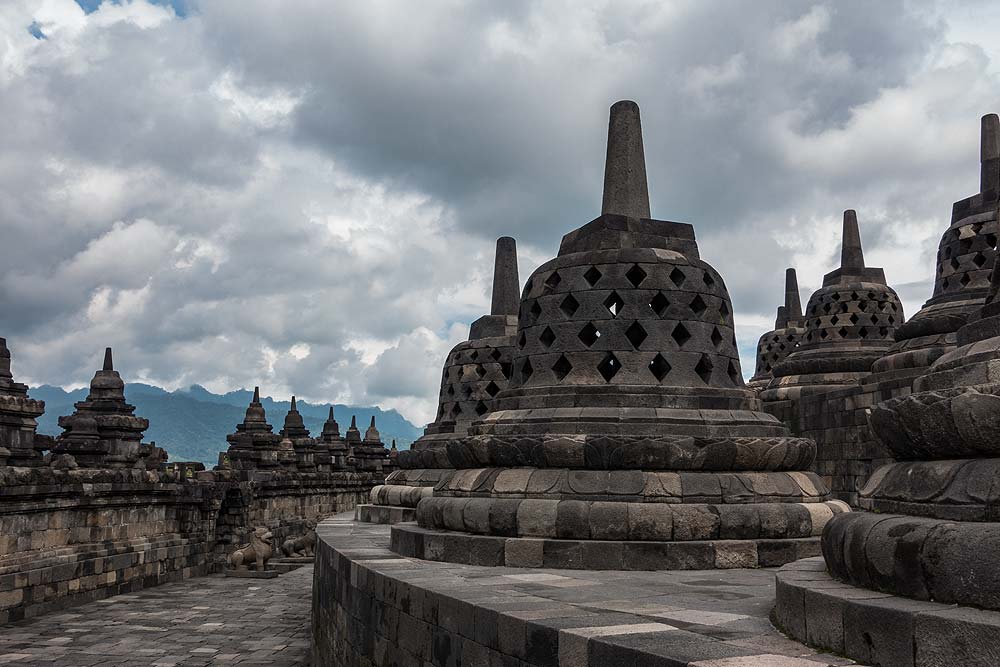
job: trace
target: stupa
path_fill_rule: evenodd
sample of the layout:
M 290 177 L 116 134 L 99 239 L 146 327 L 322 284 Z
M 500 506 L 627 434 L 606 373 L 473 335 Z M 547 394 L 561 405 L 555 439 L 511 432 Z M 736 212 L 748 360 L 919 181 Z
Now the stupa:
M 843 235 L 840 267 L 824 276 L 823 285 L 808 300 L 805 315 L 805 331 L 798 347 L 782 361 L 773 365 L 773 379 L 761 393 L 762 401 L 795 400 L 804 395 L 817 394 L 855 384 L 869 375 L 873 363 L 888 351 L 893 342 L 896 328 L 903 324 L 904 318 L 901 302 L 894 290 L 887 285 L 883 269 L 865 266 L 859 227 L 855 210 L 846 210 L 843 216 Z
M 465 437 L 473 423 L 494 409 L 497 395 L 506 388 L 511 374 L 517 321 L 519 283 L 515 239 L 508 237 L 497 238 L 492 289 L 491 313 L 479 318 L 472 323 L 468 340 L 458 343 L 448 355 L 443 369 L 436 420 L 426 426 L 424 435 L 413 443 L 409 450 L 399 451 L 396 459 L 399 469 L 387 476 L 386 484 L 372 489 L 371 505 L 359 505 L 356 514 L 358 520 L 385 523 L 414 519 L 416 505 L 421 498 L 431 495 L 433 487 L 453 474 L 454 468 L 446 455 L 448 443 Z
M 943 234 L 938 247 L 933 294 L 918 312 L 895 331 L 895 342 L 885 355 L 872 366 L 873 373 L 880 374 L 889 372 L 918 375 L 939 357 L 956 346 L 957 331 L 972 316 L 977 316 L 986 296 L 997 247 L 998 230 L 997 209 L 1000 198 L 1000 118 L 994 113 L 981 118 L 980 166 L 980 192 L 953 204 L 950 227 Z
M 384 464 L 388 461 L 388 452 L 376 427 L 374 415 L 371 419 L 370 424 L 362 438 L 356 423 L 356 417 L 352 416 L 351 424 L 347 432 L 346 443 L 350 450 L 348 465 L 361 472 L 373 472 L 379 474 L 383 473 Z
M 155 467 L 167 460 L 163 449 L 141 442 L 143 433 L 149 426 L 148 420 L 134 415 L 135 406 L 126 403 L 124 392 L 125 385 L 118 372 L 114 369 L 111 347 L 105 349 L 103 368 L 95 373 L 90 385 L 90 392 L 85 400 L 74 404 L 75 410 L 72 415 L 59 417 L 58 423 L 64 430 L 57 440 L 52 453 L 71 455 L 79 466 L 89 468 L 110 468 Z
M 329 415 L 323 426 L 322 432 L 316 443 L 316 458 L 317 464 L 322 470 L 335 471 L 347 469 L 348 446 L 340 434 L 339 425 L 334 416 L 334 408 L 331 404 L 329 408 Z
M 869 423 L 876 436 L 889 448 L 897 461 L 877 469 L 861 492 L 859 506 L 870 511 L 832 519 L 822 537 L 823 555 L 829 575 L 847 586 L 832 586 L 820 561 L 812 559 L 779 574 L 777 619 L 796 637 L 874 665 L 995 665 L 1000 652 L 1000 583 L 997 548 L 1000 538 L 1000 517 L 997 481 L 1000 474 L 1000 273 L 995 267 L 992 284 L 980 316 L 957 330 L 957 348 L 938 358 L 925 374 L 915 379 L 912 394 L 878 403 L 872 410 Z M 845 620 L 835 631 L 811 636 L 806 628 L 820 626 L 834 608 L 845 619 L 863 619 L 890 612 L 892 621 L 860 627 Z M 872 594 L 872 589 L 895 597 Z
M 246 412 L 244 421 L 236 426 L 236 431 L 225 438 L 230 443 L 228 451 L 220 454 L 220 467 L 229 467 L 239 470 L 278 468 L 287 458 L 287 453 L 279 459 L 281 436 L 272 432 L 273 428 L 266 420 L 266 413 L 260 401 L 259 387 L 255 387 L 253 396 Z
M 805 332 L 796 273 L 794 268 L 787 268 L 785 278 L 785 292 L 784 305 L 778 306 L 774 330 L 767 332 L 760 337 L 757 347 L 755 375 L 747 383 L 749 388 L 757 390 L 765 388 L 771 380 L 773 367 L 798 347 Z
M 315 447 L 315 442 L 310 436 L 309 430 L 305 428 L 302 416 L 297 409 L 296 397 L 292 395 L 289 410 L 285 417 L 283 429 L 279 432 L 281 436 L 290 440 L 295 454 L 295 466 L 302 472 L 316 472 Z
M 821 480 L 807 470 L 816 450 L 811 440 L 789 436 L 788 428 L 766 412 L 742 380 L 734 332 L 732 306 L 721 275 L 700 258 L 692 225 L 651 219 L 638 106 L 626 100 L 611 107 L 602 215 L 564 237 L 557 257 L 536 269 L 522 290 L 511 382 L 497 397 L 496 409 L 471 426 L 469 437 L 448 444 L 449 461 L 459 470 L 417 505 L 418 526 L 402 523 L 392 527 L 392 547 L 402 555 L 487 565 L 603 569 L 694 569 L 777 565 L 818 551 L 818 535 L 829 518 L 847 506 L 828 499 Z
M 42 462 L 42 454 L 36 447 L 35 441 L 37 425 L 36 418 L 43 414 L 45 405 L 43 401 L 31 399 L 28 394 L 26 385 L 14 382 L 11 370 L 11 354 L 7 346 L 5 338 L 0 337 L 0 466 L 5 465 L 28 467 L 39 466 Z

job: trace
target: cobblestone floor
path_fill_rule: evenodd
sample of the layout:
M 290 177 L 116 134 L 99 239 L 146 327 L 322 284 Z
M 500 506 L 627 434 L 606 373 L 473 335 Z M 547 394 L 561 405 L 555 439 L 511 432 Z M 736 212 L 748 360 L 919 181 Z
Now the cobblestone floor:
M 0 628 L 0 666 L 27 667 L 87 667 L 94 666 L 163 667 L 186 667 L 267 665 L 271 667 L 304 666 L 308 664 L 310 599 L 313 569 L 310 565 L 269 580 L 229 578 L 220 575 L 193 579 L 115 597 L 9 625 Z

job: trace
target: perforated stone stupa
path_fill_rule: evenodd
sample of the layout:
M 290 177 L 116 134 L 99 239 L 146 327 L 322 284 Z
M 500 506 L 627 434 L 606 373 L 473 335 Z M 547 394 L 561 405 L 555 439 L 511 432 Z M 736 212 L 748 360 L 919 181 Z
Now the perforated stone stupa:
M 699 257 L 692 225 L 650 219 L 638 106 L 621 101 L 611 108 L 602 216 L 563 237 L 558 256 L 535 270 L 522 291 L 511 383 L 497 398 L 497 408 L 472 426 L 469 437 L 448 445 L 449 460 L 459 471 L 416 507 L 419 528 L 406 524 L 392 527 L 393 548 L 405 555 L 492 565 L 617 569 L 751 567 L 783 563 L 817 551 L 819 530 L 834 513 L 846 509 L 842 503 L 829 502 L 821 480 L 806 470 L 816 451 L 811 440 L 792 437 L 776 418 L 764 412 L 741 378 L 731 303 L 721 275 Z
M 90 392 L 85 400 L 74 404 L 75 410 L 72 415 L 59 417 L 58 423 L 64 430 L 57 440 L 52 452 L 58 455 L 70 454 L 80 467 L 93 468 L 156 467 L 167 458 L 162 449 L 141 442 L 143 433 L 149 426 L 148 420 L 134 415 L 135 406 L 126 403 L 124 392 L 124 382 L 114 368 L 111 348 L 106 348 L 103 367 L 95 373 L 90 385 Z
M 796 272 L 794 268 L 786 268 L 784 305 L 778 306 L 774 330 L 764 333 L 760 338 L 757 345 L 755 374 L 748 383 L 748 387 L 755 389 L 764 389 L 772 379 L 772 368 L 798 347 L 805 332 Z
M 958 329 L 982 307 L 988 289 L 990 272 L 994 264 L 998 234 L 997 207 L 1000 200 L 1000 118 L 994 113 L 981 118 L 981 161 L 979 193 L 954 203 L 949 227 L 940 240 L 937 253 L 934 289 L 931 297 L 918 312 L 896 331 L 894 344 L 884 357 L 875 362 L 872 369 L 874 373 L 907 372 L 918 374 L 940 356 L 955 347 Z
M 888 351 L 893 342 L 896 328 L 903 324 L 904 318 L 901 302 L 894 290 L 887 285 L 883 269 L 865 266 L 856 212 L 849 209 L 844 212 L 841 267 L 824 276 L 823 285 L 808 300 L 805 315 L 805 331 L 799 346 L 782 361 L 773 366 L 773 378 L 760 397 L 766 401 L 793 400 L 803 395 L 821 393 L 856 383 L 869 375 L 873 363 Z
M 44 413 L 44 402 L 29 398 L 26 385 L 14 382 L 11 370 L 11 354 L 4 338 L 0 338 L 0 466 L 6 465 L 27 467 L 40 465 L 42 461 L 41 452 L 35 448 L 35 441 L 37 425 L 36 418 Z

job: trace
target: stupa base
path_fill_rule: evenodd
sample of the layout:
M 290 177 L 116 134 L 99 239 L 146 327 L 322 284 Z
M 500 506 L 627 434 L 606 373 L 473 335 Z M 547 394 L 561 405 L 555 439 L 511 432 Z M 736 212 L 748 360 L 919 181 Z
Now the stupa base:
M 819 537 L 776 539 L 689 541 L 634 541 L 509 537 L 470 534 L 452 531 L 427 529 L 413 524 L 392 526 L 390 549 L 400 555 L 426 560 L 483 566 L 532 567 L 586 570 L 695 570 L 775 567 L 820 554 Z
M 1000 663 L 1000 612 L 911 599 L 871 590 L 836 581 L 827 572 L 823 558 L 811 558 L 785 565 L 777 574 L 776 603 L 772 621 L 792 638 L 814 647 L 842 655 L 865 664 L 914 667 L 939 667 L 955 665 L 966 667 L 992 667 Z

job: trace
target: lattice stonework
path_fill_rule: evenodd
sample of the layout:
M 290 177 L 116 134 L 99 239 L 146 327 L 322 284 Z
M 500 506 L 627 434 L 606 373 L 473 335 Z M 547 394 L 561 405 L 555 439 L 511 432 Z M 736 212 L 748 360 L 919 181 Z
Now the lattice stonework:
M 944 234 L 938 249 L 934 296 L 974 289 L 986 290 L 989 286 L 991 272 L 997 245 L 998 224 L 995 210 L 990 212 L 973 214 L 959 220 Z
M 788 327 L 783 329 L 768 332 L 759 339 L 757 350 L 755 376 L 764 375 L 771 373 L 773 366 L 781 361 L 800 345 L 804 332 L 801 328 Z
M 524 288 L 519 316 L 519 332 L 516 342 L 512 386 L 541 386 L 553 384 L 592 384 L 596 381 L 618 384 L 691 386 L 743 386 L 734 332 L 731 304 L 722 278 L 706 263 L 667 252 L 655 262 L 613 261 L 619 257 L 614 252 L 602 253 L 605 263 L 593 263 L 593 254 L 560 258 L 538 269 Z
M 509 338 L 487 338 L 460 343 L 450 352 L 443 370 L 438 411 L 435 421 L 474 421 L 493 409 L 496 395 L 507 386 L 512 372 L 512 356 L 513 348 L 509 345 L 498 345 L 499 342 L 509 342 Z
M 883 285 L 860 283 L 835 290 L 820 290 L 811 298 L 806 310 L 806 332 L 803 340 L 808 343 L 831 342 L 842 340 L 883 340 L 892 341 L 895 329 L 903 323 L 903 312 L 897 296 Z

